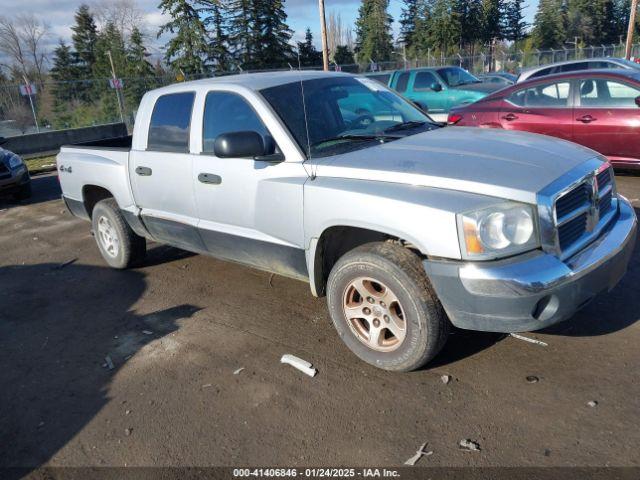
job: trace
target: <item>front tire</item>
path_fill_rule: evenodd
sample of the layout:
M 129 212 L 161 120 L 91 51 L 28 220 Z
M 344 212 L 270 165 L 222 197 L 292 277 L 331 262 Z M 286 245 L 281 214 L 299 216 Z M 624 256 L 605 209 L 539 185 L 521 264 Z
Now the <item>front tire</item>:
M 112 268 L 125 269 L 140 264 L 146 255 L 146 242 L 145 238 L 138 236 L 131 228 L 122 215 L 116 202 L 112 197 L 98 202 L 93 209 L 92 218 L 92 225 L 95 238 L 103 258 Z
M 359 358 L 372 365 L 385 370 L 406 372 L 422 367 L 438 354 L 446 342 L 449 331 L 449 321 L 429 281 L 419 258 L 415 253 L 399 245 L 391 243 L 371 243 L 352 250 L 339 259 L 330 274 L 327 286 L 327 298 L 330 314 L 335 327 L 343 341 Z

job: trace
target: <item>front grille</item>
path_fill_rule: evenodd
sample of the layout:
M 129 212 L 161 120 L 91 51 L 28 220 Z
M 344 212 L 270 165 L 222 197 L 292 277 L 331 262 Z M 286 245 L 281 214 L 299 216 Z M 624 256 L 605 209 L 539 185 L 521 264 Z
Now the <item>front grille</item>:
M 577 244 L 586 242 L 597 229 L 600 222 L 613 209 L 614 181 L 611 169 L 607 168 L 598 173 L 594 173 L 587 176 L 574 188 L 557 199 L 555 205 L 555 217 L 557 232 L 557 239 L 560 250 L 569 254 L 572 247 L 579 248 Z
M 597 175 L 597 181 L 599 189 L 601 190 L 603 189 L 611 183 L 612 179 L 611 175 L 611 171 L 608 167 L 606 170 L 604 170 Z
M 589 204 L 591 195 L 591 187 L 586 183 L 582 184 L 558 199 L 556 203 L 556 217 L 559 222 L 568 215 L 582 207 Z
M 570 246 L 582 236 L 586 229 L 587 221 L 587 213 L 583 213 L 572 220 L 559 227 L 558 231 L 560 246 L 563 251 Z

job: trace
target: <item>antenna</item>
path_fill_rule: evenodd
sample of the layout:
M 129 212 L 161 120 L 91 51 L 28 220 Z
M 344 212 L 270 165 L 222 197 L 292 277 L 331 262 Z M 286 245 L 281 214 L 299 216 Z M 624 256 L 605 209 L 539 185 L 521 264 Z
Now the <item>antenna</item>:
M 307 114 L 306 102 L 305 98 L 303 81 L 302 76 L 300 73 L 301 69 L 301 64 L 300 55 L 298 51 L 298 62 L 300 83 L 302 99 L 303 107 L 303 113 L 304 117 L 305 129 L 307 140 L 307 160 L 311 160 L 311 146 L 309 130 Z M 313 169 L 313 165 L 311 165 L 311 172 L 310 176 L 311 180 L 315 180 L 316 175 Z

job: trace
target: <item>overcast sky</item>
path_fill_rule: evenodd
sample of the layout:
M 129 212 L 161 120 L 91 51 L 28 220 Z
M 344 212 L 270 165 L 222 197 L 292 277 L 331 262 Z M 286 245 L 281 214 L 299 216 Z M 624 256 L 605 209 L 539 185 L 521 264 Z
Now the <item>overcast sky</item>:
M 69 40 L 71 33 L 70 27 L 73 22 L 73 14 L 83 0 L 0 0 L 0 15 L 10 15 L 26 12 L 32 12 L 46 20 L 51 27 L 52 34 L 49 40 L 52 45 L 57 43 L 59 39 Z M 295 32 L 294 40 L 302 40 L 306 26 L 310 26 L 317 41 L 319 34 L 317 0 L 286 0 L 285 3 L 289 17 L 288 23 Z M 157 8 L 159 0 L 137 0 L 138 5 L 145 14 L 146 26 L 150 41 L 154 44 L 152 50 L 156 52 L 162 43 L 155 40 L 155 34 L 159 26 L 165 21 Z M 335 11 L 341 14 L 344 25 L 354 25 L 361 0 L 325 0 L 327 12 Z M 394 33 L 398 30 L 397 20 L 399 19 L 403 2 L 399 0 L 390 0 L 390 12 L 396 21 L 394 25 Z M 527 21 L 532 22 L 538 0 L 530 0 L 526 9 Z M 84 0 L 91 5 L 93 0 Z

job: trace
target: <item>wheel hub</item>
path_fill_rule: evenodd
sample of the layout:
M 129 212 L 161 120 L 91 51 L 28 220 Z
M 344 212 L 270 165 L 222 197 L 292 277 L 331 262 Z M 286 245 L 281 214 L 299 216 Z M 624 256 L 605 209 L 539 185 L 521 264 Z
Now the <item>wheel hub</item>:
M 396 295 L 383 283 L 375 279 L 364 277 L 354 279 L 346 288 L 343 297 L 343 310 L 348 324 L 352 332 L 361 343 L 374 350 L 384 352 L 391 352 L 400 347 L 406 336 L 406 321 L 402 307 Z
M 109 219 L 105 216 L 101 216 L 98 221 L 98 239 L 104 250 L 110 257 L 114 258 L 118 256 L 119 250 L 119 243 L 120 245 L 119 237 L 116 230 Z

